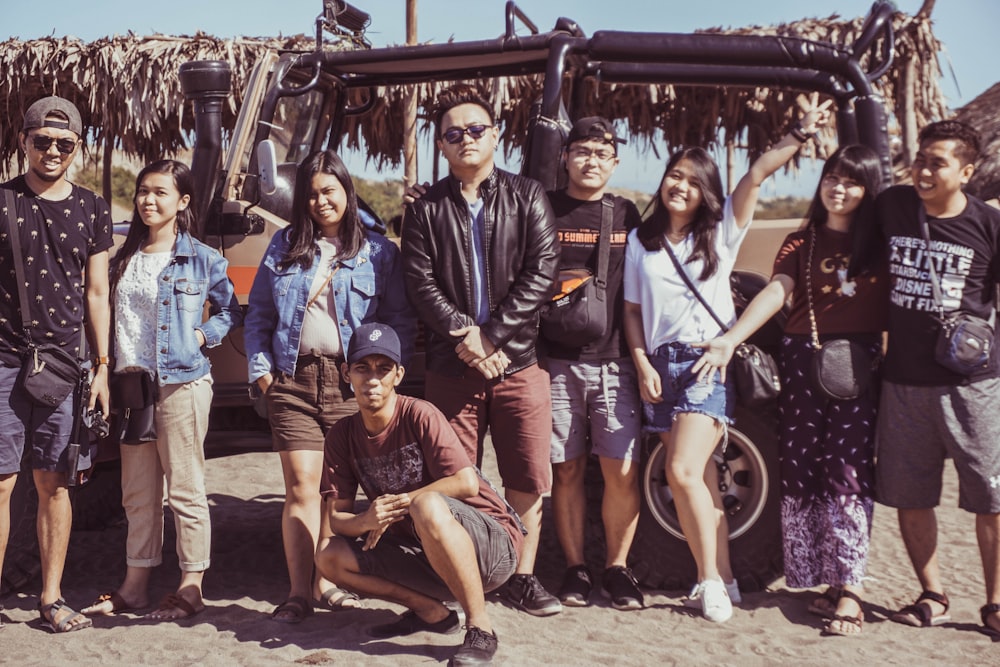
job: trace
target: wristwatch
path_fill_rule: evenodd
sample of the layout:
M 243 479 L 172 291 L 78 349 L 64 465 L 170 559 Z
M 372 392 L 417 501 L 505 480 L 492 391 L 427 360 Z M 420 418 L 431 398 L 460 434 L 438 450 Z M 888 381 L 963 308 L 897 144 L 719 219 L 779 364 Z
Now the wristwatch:
M 108 366 L 112 359 L 108 356 L 97 356 L 94 360 L 94 367 L 102 365 Z

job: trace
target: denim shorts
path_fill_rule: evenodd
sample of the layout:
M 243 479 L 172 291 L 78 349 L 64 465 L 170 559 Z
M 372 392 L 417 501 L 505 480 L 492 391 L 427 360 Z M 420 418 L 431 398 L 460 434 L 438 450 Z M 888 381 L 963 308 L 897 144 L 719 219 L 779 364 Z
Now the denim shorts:
M 691 372 L 692 365 L 703 355 L 703 350 L 686 344 L 673 342 L 665 344 L 648 357 L 660 377 L 663 401 L 659 403 L 644 403 L 645 431 L 658 433 L 669 431 L 676 416 L 681 413 L 693 413 L 704 414 L 725 425 L 733 424 L 732 414 L 735 403 L 735 392 L 730 377 L 724 384 L 719 382 L 698 382 L 696 375 Z
M 398 584 L 440 600 L 454 599 L 454 595 L 430 564 L 411 521 L 407 520 L 404 524 L 397 526 L 383 534 L 374 549 L 364 551 L 365 535 L 349 542 L 358 562 L 360 574 L 375 576 Z M 510 535 L 498 521 L 458 499 L 442 496 L 455 518 L 469 534 L 475 549 L 484 592 L 488 593 L 504 584 L 516 570 L 518 555 Z
M 16 380 L 21 369 L 0 364 L 0 475 L 16 473 L 20 470 L 21 459 L 26 445 L 31 451 L 31 465 L 34 470 L 53 472 L 65 472 L 69 470 L 68 451 L 74 418 L 74 391 L 58 407 L 48 408 L 35 405 L 17 385 Z M 87 446 L 81 448 L 80 470 L 90 467 Z

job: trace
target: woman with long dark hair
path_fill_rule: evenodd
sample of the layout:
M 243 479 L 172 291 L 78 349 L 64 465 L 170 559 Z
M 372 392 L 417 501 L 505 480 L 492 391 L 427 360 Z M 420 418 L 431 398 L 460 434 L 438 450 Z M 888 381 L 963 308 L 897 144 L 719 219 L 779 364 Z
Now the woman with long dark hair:
M 728 528 L 718 488 L 717 471 L 711 457 L 732 420 L 733 392 L 729 382 L 697 377 L 691 368 L 703 353 L 693 345 L 722 333 L 720 326 L 690 288 L 690 281 L 723 322 L 732 323 L 736 316 L 728 279 L 751 220 L 762 182 L 793 157 L 810 134 L 827 121 L 826 104 L 817 107 L 814 101 L 801 103 L 805 112 L 800 123 L 772 148 L 757 158 L 728 198 L 724 197 L 718 167 L 703 148 L 685 148 L 673 154 L 667 164 L 651 216 L 629 235 L 626 253 L 625 286 L 625 332 L 638 375 L 648 431 L 658 433 L 666 452 L 665 472 L 675 503 L 680 524 L 697 566 L 698 580 L 689 598 L 690 606 L 700 606 L 705 619 L 718 622 L 730 619 L 733 602 L 740 602 L 738 585 L 733 578 L 728 551 Z
M 250 293 L 244 334 L 249 366 L 249 379 L 264 393 L 275 450 L 280 454 L 286 493 L 282 519 L 282 534 L 290 582 L 289 597 L 272 614 L 275 621 L 298 624 L 313 611 L 314 599 L 331 608 L 356 605 L 356 596 L 313 576 L 313 557 L 319 537 L 330 530 L 321 523 L 320 485 L 325 434 L 336 421 L 358 411 L 348 384 L 340 375 L 340 367 L 354 331 L 359 325 L 377 320 L 394 328 L 404 348 L 404 362 L 408 357 L 415 337 L 415 321 L 403 289 L 398 247 L 386 238 L 365 228 L 360 218 L 354 184 L 341 158 L 331 150 L 312 152 L 296 170 L 292 218 L 287 228 L 275 234 L 262 260 Z
M 878 390 L 874 384 L 854 399 L 833 400 L 817 389 L 811 380 L 816 331 L 820 344 L 845 337 L 862 345 L 872 365 L 879 359 L 888 310 L 888 278 L 885 251 L 874 217 L 874 200 L 880 189 L 881 171 L 877 154 L 865 145 L 842 146 L 826 162 L 803 229 L 787 236 L 779 251 L 770 283 L 753 299 L 732 329 L 703 346 L 708 349 L 695 369 L 706 375 L 725 368 L 736 347 L 777 313 L 791 296 L 791 306 L 780 348 L 782 391 L 779 401 L 780 416 L 781 504 L 786 582 L 792 588 L 828 587 L 810 606 L 810 611 L 830 619 L 827 634 L 853 635 L 861 632 L 863 616 L 861 601 L 874 503 L 874 442 Z
M 111 262 L 111 287 L 115 349 L 115 379 L 131 376 L 154 397 L 154 431 L 139 444 L 121 444 L 122 496 L 128 522 L 126 576 L 118 591 L 103 595 L 83 613 L 108 614 L 147 607 L 150 570 L 162 562 L 164 481 L 176 528 L 176 546 L 181 574 L 180 585 L 146 617 L 155 620 L 178 620 L 203 611 L 202 578 L 210 563 L 211 528 L 204 479 L 204 443 L 213 394 L 210 364 L 204 350 L 219 345 L 226 334 L 243 320 L 227 271 L 228 261 L 217 251 L 195 240 L 188 232 L 193 224 L 193 180 L 188 166 L 173 160 L 160 160 L 147 166 L 137 176 L 132 220 L 125 241 Z M 203 321 L 204 303 L 209 302 L 209 317 Z

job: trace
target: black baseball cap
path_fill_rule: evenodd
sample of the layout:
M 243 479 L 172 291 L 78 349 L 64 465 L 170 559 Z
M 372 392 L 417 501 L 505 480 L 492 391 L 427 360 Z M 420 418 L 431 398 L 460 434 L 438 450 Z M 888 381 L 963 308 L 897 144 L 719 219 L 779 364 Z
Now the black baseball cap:
M 613 145 L 617 154 L 617 144 L 626 144 L 625 140 L 616 135 L 613 124 L 603 117 L 595 116 L 580 119 L 573 126 L 566 141 L 567 147 L 576 141 L 597 140 Z
M 75 105 L 68 100 L 57 96 L 50 96 L 36 101 L 29 107 L 25 113 L 22 126 L 22 131 L 26 132 L 31 129 L 46 127 L 52 127 L 70 130 L 82 138 L 82 121 L 78 110 Z M 66 120 L 48 118 L 55 113 L 60 113 L 65 116 Z
M 387 325 L 379 323 L 368 323 L 357 328 L 351 338 L 348 348 L 347 359 L 350 364 L 369 355 L 382 355 L 388 357 L 397 365 L 401 364 L 400 342 L 397 335 L 393 329 Z

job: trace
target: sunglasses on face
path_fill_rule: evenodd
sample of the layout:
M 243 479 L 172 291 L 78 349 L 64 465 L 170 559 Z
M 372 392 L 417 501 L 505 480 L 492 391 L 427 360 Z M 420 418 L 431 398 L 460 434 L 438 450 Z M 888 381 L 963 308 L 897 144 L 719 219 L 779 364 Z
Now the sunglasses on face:
M 64 138 L 58 139 L 52 137 L 41 135 L 33 135 L 31 139 L 33 147 L 38 151 L 43 153 L 48 151 L 54 142 L 59 153 L 65 156 L 71 154 L 77 146 L 78 140 Z
M 487 130 L 492 128 L 492 125 L 481 124 L 477 124 L 464 128 L 452 127 L 445 131 L 442 136 L 445 141 L 450 144 L 456 144 L 461 143 L 466 132 L 473 140 L 479 140 L 485 135 Z

